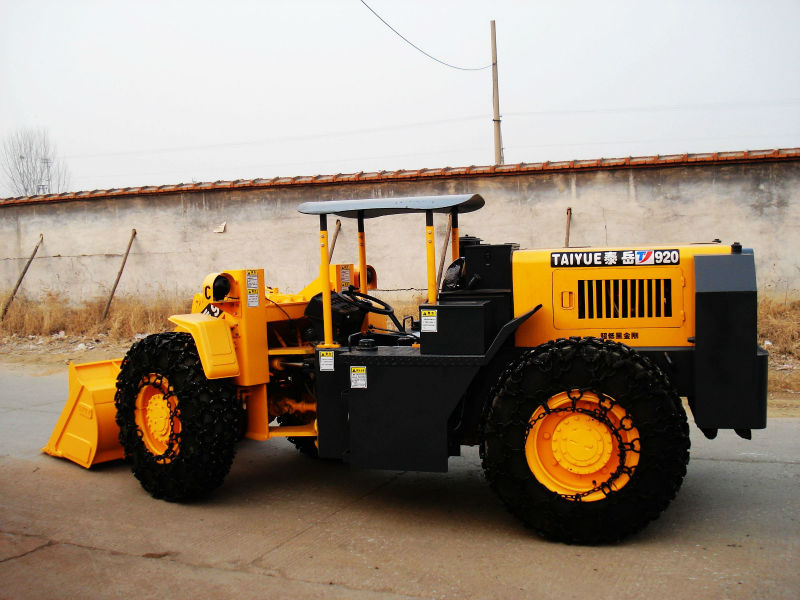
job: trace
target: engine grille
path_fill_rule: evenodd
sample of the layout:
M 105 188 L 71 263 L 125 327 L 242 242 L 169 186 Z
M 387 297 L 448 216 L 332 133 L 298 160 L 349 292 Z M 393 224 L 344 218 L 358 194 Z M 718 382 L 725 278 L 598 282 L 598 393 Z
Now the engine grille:
M 673 313 L 672 282 L 670 278 L 649 278 L 645 279 L 578 279 L 578 319 L 584 319 L 671 318 Z

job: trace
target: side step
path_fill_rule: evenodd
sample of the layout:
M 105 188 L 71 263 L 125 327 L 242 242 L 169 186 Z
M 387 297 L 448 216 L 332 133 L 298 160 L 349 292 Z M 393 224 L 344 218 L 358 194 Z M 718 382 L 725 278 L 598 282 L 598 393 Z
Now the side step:
M 310 423 L 305 425 L 295 425 L 273 426 L 269 426 L 269 438 L 278 437 L 316 437 L 318 433 L 315 420 Z

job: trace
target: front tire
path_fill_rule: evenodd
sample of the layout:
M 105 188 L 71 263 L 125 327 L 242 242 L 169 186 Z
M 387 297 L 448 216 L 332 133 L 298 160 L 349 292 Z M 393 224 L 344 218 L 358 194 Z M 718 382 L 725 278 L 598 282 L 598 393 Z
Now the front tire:
M 504 372 L 495 388 L 484 425 L 481 454 L 486 477 L 510 511 L 545 538 L 568 543 L 594 544 L 615 542 L 643 528 L 664 510 L 680 488 L 689 458 L 689 431 L 681 401 L 663 373 L 650 361 L 625 345 L 589 337 L 549 342 L 525 353 Z
M 234 386 L 228 380 L 206 380 L 193 339 L 189 333 L 172 332 L 148 336 L 133 345 L 124 359 L 118 378 L 115 399 L 117 423 L 120 429 L 119 439 L 136 478 L 153 497 L 171 501 L 190 500 L 206 494 L 220 485 L 230 469 L 235 453 L 243 410 L 236 397 Z

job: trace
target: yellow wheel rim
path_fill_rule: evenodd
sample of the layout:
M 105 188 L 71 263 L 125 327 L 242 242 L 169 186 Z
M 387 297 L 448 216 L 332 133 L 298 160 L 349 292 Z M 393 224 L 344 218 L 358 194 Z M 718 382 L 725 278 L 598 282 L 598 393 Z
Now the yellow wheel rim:
M 170 462 L 172 455 L 177 454 L 177 445 L 171 444 L 171 440 L 182 430 L 180 420 L 176 414 L 177 399 L 166 378 L 151 373 L 141 381 L 135 407 L 135 422 L 142 434 L 142 440 L 145 446 L 150 453 L 160 458 L 162 462 Z M 172 451 L 166 455 L 168 450 Z
M 639 459 L 639 434 L 627 412 L 610 397 L 577 390 L 555 394 L 547 401 L 547 408 L 539 406 L 530 418 L 530 428 L 525 443 L 525 454 L 529 468 L 538 481 L 550 490 L 571 500 L 590 501 L 602 500 L 608 493 L 622 489 L 630 481 L 630 476 Z

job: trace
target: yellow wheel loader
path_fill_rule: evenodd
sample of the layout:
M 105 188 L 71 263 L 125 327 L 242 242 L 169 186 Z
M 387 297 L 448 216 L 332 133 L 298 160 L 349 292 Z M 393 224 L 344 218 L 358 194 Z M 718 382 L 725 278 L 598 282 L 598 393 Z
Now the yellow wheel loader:
M 766 427 L 766 354 L 756 342 L 756 285 L 753 253 L 737 243 L 521 250 L 515 244 L 486 244 L 470 236 L 459 237 L 458 216 L 485 205 L 479 194 L 304 203 L 298 211 L 319 217 L 319 277 L 298 294 L 285 294 L 265 284 L 263 269 L 228 270 L 206 276 L 189 314 L 170 317 L 176 330 L 138 340 L 123 360 L 70 366 L 70 397 L 45 451 L 85 466 L 124 457 L 145 489 L 156 498 L 179 501 L 205 495 L 224 481 L 241 437 L 260 440 L 286 436 L 305 454 L 349 462 L 353 467 L 443 472 L 463 445 L 478 445 L 486 478 L 510 511 L 543 537 L 571 543 L 610 543 L 638 531 L 663 511 L 680 488 L 689 458 L 689 431 L 681 397 L 687 397 L 695 424 L 711 439 L 719 429 L 732 429 L 749 440 L 751 430 Z M 417 315 L 399 319 L 389 304 L 367 293 L 377 287 L 377 275 L 366 259 L 365 224 L 369 219 L 407 213 L 424 214 L 428 294 Z M 328 214 L 357 220 L 358 263 L 329 265 Z M 438 287 L 435 272 L 433 213 L 452 215 L 452 262 Z M 386 316 L 386 326 L 378 326 L 371 313 Z

